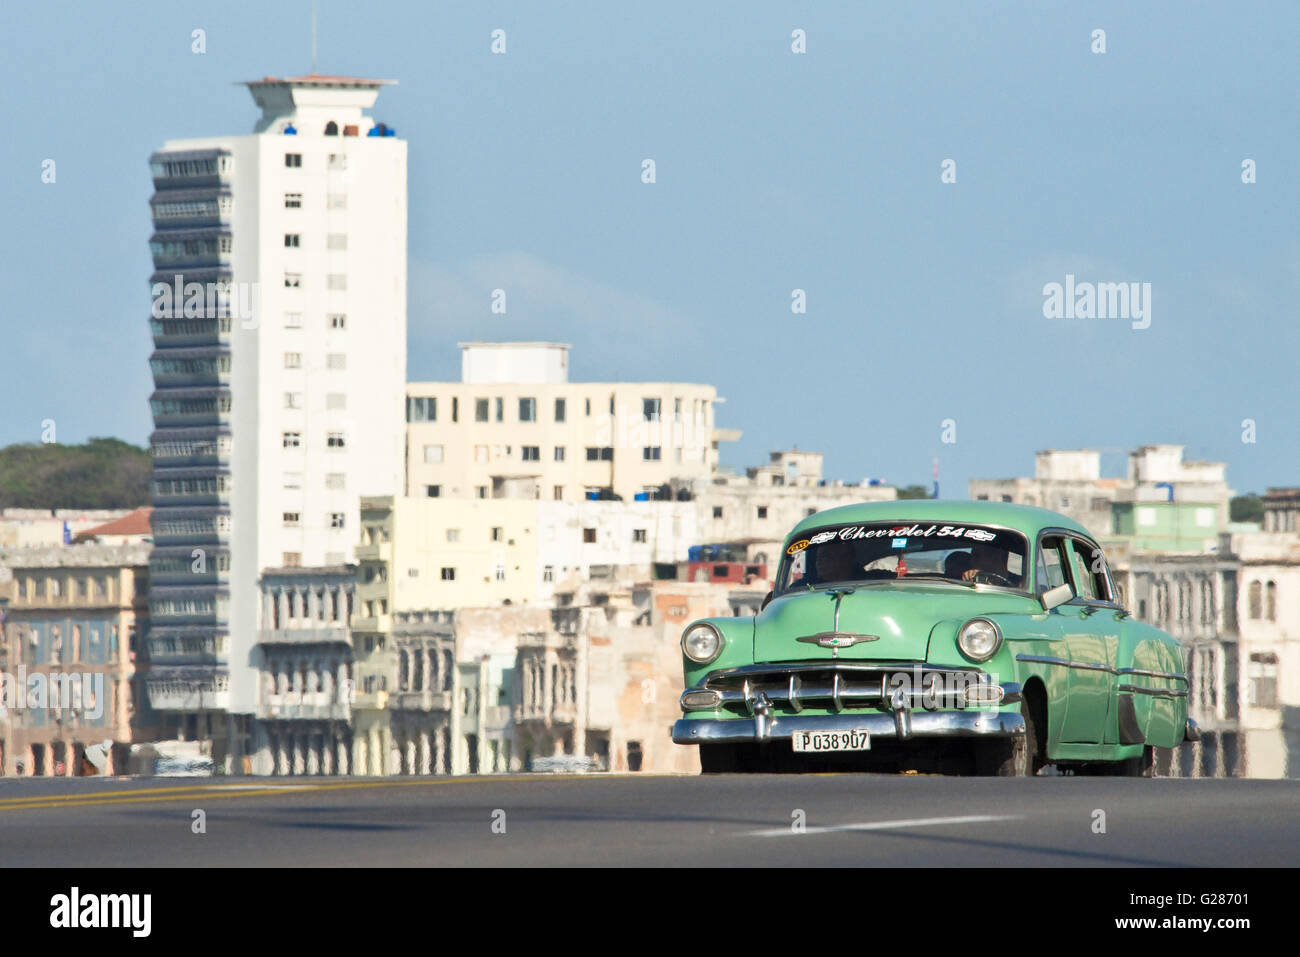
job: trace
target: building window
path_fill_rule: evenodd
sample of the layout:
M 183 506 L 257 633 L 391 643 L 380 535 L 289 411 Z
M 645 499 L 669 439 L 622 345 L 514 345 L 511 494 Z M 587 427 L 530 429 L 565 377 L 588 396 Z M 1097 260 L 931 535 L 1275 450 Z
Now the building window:
M 328 317 L 329 328 L 336 330 L 342 330 L 346 328 L 346 314 L 330 314 Z
M 408 396 L 406 402 L 406 422 L 415 422 L 436 421 L 436 397 L 420 397 Z
M 284 286 L 287 288 L 301 288 L 301 274 L 285 272 L 284 277 Z
M 546 565 L 543 571 L 543 582 L 554 582 L 554 566 Z
M 345 437 L 342 432 L 331 432 L 327 434 L 327 447 L 333 449 L 342 449 L 346 447 Z
M 458 422 L 459 408 L 459 401 L 458 397 L 452 397 L 452 402 L 451 421 L 454 423 Z
M 635 543 L 645 543 L 647 540 L 647 529 L 633 529 L 632 540 Z
M 1271 622 L 1276 622 L 1277 618 L 1276 610 L 1277 606 L 1277 586 L 1275 581 L 1268 581 L 1265 587 L 1265 618 Z
M 425 485 L 426 497 L 436 498 L 441 497 L 441 485 Z
M 287 431 L 282 433 L 282 443 L 284 448 L 298 448 L 301 444 L 301 433 L 294 431 Z
M 345 513 L 341 512 L 331 512 L 329 515 L 329 527 L 333 529 L 341 529 L 345 527 Z
M 643 398 L 642 402 L 643 406 L 643 419 L 648 422 L 658 421 L 660 417 L 661 401 L 659 398 Z
M 505 565 L 498 562 L 495 566 L 494 571 L 495 581 L 500 582 L 505 581 Z
M 504 421 L 504 399 L 501 397 L 495 397 L 495 421 L 499 423 Z
M 282 515 L 282 524 L 285 526 L 300 526 L 300 513 L 296 512 L 284 512 Z
M 446 531 L 446 541 L 450 543 L 456 543 L 460 541 L 460 530 L 456 528 L 448 528 Z
M 425 445 L 423 448 L 424 460 L 425 464 L 440 464 L 443 462 L 444 448 L 442 445 Z
M 554 401 L 554 421 L 558 423 L 562 423 L 566 421 L 566 400 L 563 398 L 556 398 Z
M 325 488 L 332 490 L 345 490 L 345 473 L 327 473 L 325 479 Z
M 768 516 L 768 506 L 757 506 L 757 519 L 766 519 Z
M 284 246 L 287 248 L 300 248 L 300 234 L 288 234 L 284 234 Z
M 532 422 L 536 421 L 536 399 L 531 397 L 521 397 L 519 400 L 519 421 L 524 422 Z
M 556 500 L 563 500 L 564 486 L 560 485 L 555 485 L 553 488 L 553 498 Z
M 1266 708 L 1278 708 L 1277 693 L 1277 675 L 1278 657 L 1272 653 L 1252 653 L 1250 657 L 1247 674 L 1249 681 L 1249 704 L 1255 707 Z
M 285 472 L 283 475 L 283 489 L 294 490 L 301 489 L 302 485 L 302 473 L 298 472 Z
M 486 398 L 475 398 L 475 422 L 489 422 L 489 400 Z
M 284 552 L 282 555 L 282 563 L 283 567 L 300 567 L 302 559 L 300 552 Z
M 591 401 L 589 398 L 585 400 L 585 415 L 590 417 L 591 413 Z
M 327 393 L 326 398 L 326 410 L 338 411 L 346 409 L 346 394 L 340 393 Z
M 302 193 L 284 193 L 284 204 L 285 208 L 301 208 L 302 204 Z
M 1249 582 L 1248 591 L 1248 617 L 1253 620 L 1259 620 L 1262 616 L 1262 583 L 1257 580 Z
M 456 571 L 454 567 L 441 567 L 441 580 L 446 581 L 454 581 L 456 576 Z
M 487 486 L 481 485 L 476 487 L 476 498 L 481 499 L 486 499 L 488 490 Z
M 713 506 L 712 511 L 712 517 L 715 519 L 719 519 L 723 518 L 723 508 L 720 506 Z
M 301 168 L 302 164 L 302 154 L 296 153 L 285 153 L 285 166 L 288 168 Z
M 586 461 L 612 461 L 613 457 L 613 447 L 586 447 Z
M 302 313 L 298 312 L 286 312 L 284 315 L 284 324 L 285 328 L 301 328 L 302 324 Z
M 565 447 L 559 446 L 555 446 L 553 453 L 554 461 L 559 462 L 565 461 Z
M 522 461 L 540 461 L 540 447 L 536 446 L 521 446 Z
M 301 368 L 302 360 L 301 353 L 295 352 L 286 352 L 284 355 L 284 367 L 288 369 L 296 369 Z
M 596 528 L 583 528 L 583 542 L 588 544 L 596 542 Z
M 479 464 L 486 464 L 489 460 L 489 447 L 486 445 L 475 445 L 475 462 Z
M 347 251 L 347 238 L 346 234 L 340 233 L 332 233 L 327 235 L 327 249 L 334 251 Z
M 290 392 L 284 394 L 285 402 L 284 407 L 287 409 L 302 409 L 303 393 Z
M 490 535 L 492 541 L 499 541 L 503 540 L 503 527 L 492 527 Z
M 661 447 L 656 446 L 654 447 L 643 447 L 643 460 L 648 461 L 661 461 Z
M 346 355 L 342 353 L 329 353 L 326 357 L 326 368 L 332 370 L 344 370 L 346 367 Z

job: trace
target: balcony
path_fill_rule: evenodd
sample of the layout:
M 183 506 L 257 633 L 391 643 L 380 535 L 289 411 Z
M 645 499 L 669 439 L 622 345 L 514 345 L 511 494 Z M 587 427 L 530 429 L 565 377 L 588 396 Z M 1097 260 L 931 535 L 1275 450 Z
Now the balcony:
M 369 616 L 354 615 L 351 620 L 351 628 L 354 633 L 390 633 L 392 628 L 392 617 L 388 614 Z
M 326 692 L 289 692 L 281 694 L 273 694 L 266 696 L 264 701 L 259 704 L 257 714 L 260 719 L 281 720 L 322 720 L 349 721 L 351 717 L 351 708 L 348 703 L 330 699 L 335 697 Z
M 445 712 L 451 709 L 451 693 L 444 691 L 410 691 L 394 693 L 390 698 L 390 706 L 397 710 L 418 711 L 429 712 L 434 711 Z
M 258 643 L 272 645 L 344 644 L 350 646 L 352 642 L 350 630 L 342 625 L 293 627 L 278 629 L 259 629 L 258 634 Z
M 355 546 L 355 557 L 357 562 L 379 562 L 390 563 L 392 558 L 392 542 L 382 542 L 371 544 L 364 544 Z

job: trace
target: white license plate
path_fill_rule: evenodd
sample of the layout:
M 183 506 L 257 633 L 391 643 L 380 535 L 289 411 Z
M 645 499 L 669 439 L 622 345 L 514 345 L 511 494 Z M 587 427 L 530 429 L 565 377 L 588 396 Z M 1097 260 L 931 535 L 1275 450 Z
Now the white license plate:
M 792 738 L 793 750 L 797 752 L 828 752 L 870 750 L 870 733 L 865 730 L 851 730 L 847 731 L 821 732 L 817 731 L 805 732 L 795 732 Z

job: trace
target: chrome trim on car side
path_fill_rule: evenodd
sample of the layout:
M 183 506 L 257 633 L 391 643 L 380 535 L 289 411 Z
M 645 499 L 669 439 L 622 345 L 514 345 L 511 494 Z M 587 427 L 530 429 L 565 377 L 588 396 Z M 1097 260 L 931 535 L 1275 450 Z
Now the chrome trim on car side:
M 1146 677 L 1169 679 L 1181 681 L 1186 684 L 1189 683 L 1187 676 L 1181 673 L 1164 672 L 1135 668 L 1122 668 L 1116 670 L 1115 674 L 1124 675 L 1134 675 Z
M 906 738 L 900 738 L 894 713 L 825 715 L 769 716 L 765 719 L 762 738 L 758 734 L 755 719 L 680 719 L 674 724 L 672 740 L 679 744 L 764 742 L 787 742 L 798 732 L 865 731 L 875 737 L 900 740 L 979 737 L 1015 737 L 1025 734 L 1025 720 L 1019 713 L 1005 712 L 910 712 Z
M 1188 693 L 1186 690 L 1156 689 L 1132 685 L 1120 685 L 1118 689 L 1119 693 L 1138 693 L 1152 696 L 1176 698 L 1186 697 Z
M 1073 660 L 1050 656 L 1019 654 L 1015 657 L 1017 661 L 1059 665 L 1072 668 L 1107 672 L 1114 675 L 1150 677 L 1159 679 L 1178 680 L 1185 684 L 1189 683 L 1186 675 L 1179 673 L 1157 671 L 1135 668 L 1115 668 L 1105 665 L 1088 662 L 1077 662 Z
M 799 698 L 799 693 L 802 687 L 802 682 L 799 676 L 795 674 L 791 674 L 789 678 L 787 697 L 788 705 L 796 713 L 800 713 L 803 709 L 803 704 Z

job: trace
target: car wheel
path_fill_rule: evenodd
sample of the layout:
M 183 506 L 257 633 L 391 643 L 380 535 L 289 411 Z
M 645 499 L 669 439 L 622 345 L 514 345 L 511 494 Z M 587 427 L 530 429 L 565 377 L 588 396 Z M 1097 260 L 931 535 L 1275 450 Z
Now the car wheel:
M 1115 770 L 1111 772 L 1117 776 L 1136 777 L 1154 777 L 1154 748 L 1146 745 L 1143 749 L 1141 756 L 1116 762 Z
M 1021 701 L 1021 714 L 1025 722 L 1025 735 L 976 742 L 975 767 L 976 774 L 984 776 L 1015 777 L 1034 776 L 1043 764 L 1043 758 L 1039 753 L 1039 739 L 1033 713 L 1028 701 Z

